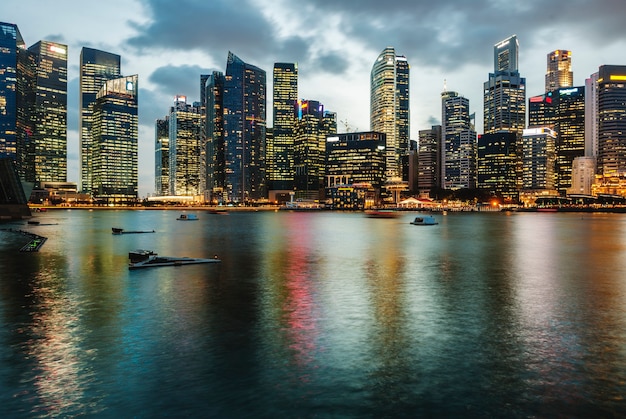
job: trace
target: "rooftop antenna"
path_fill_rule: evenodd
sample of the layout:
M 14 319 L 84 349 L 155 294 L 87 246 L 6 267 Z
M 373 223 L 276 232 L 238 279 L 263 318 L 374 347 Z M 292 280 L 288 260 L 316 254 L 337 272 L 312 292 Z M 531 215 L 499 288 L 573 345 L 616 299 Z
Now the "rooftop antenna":
M 443 90 L 443 92 L 447 92 L 447 81 L 444 77 Z

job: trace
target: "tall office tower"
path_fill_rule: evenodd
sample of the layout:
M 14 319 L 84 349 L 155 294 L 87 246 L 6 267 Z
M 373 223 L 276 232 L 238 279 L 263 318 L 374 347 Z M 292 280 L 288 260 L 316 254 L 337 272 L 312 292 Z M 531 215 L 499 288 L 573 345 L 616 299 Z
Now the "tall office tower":
M 556 182 L 555 187 L 563 196 L 571 186 L 571 177 L 572 165 L 575 158 L 584 156 L 585 152 L 585 86 L 561 88 L 547 92 L 543 95 L 536 96 L 529 98 L 529 127 L 547 127 L 553 129 L 557 134 L 556 149 L 556 166 L 555 170 Z
M 626 66 L 604 65 L 599 68 L 598 85 L 598 158 L 597 167 L 598 173 L 605 177 L 621 177 L 626 176 Z
M 67 178 L 67 46 L 58 43 L 47 41 L 40 41 L 27 49 L 34 57 L 36 69 L 34 86 L 35 92 L 35 100 L 33 112 L 34 131 L 30 139 L 30 147 L 25 157 L 25 180 L 39 184 L 46 182 L 65 182 Z
M 349 132 L 351 133 L 333 134 L 329 135 L 325 141 L 326 179 L 326 186 L 331 187 L 337 185 L 348 185 L 358 183 L 370 183 L 379 196 L 386 179 L 385 169 L 386 159 L 385 147 L 386 139 L 384 133 L 372 132 Z
M 598 71 L 585 80 L 585 156 L 597 158 L 598 154 L 598 82 L 599 74 Z
M 228 200 L 228 196 L 225 193 L 225 154 L 224 131 L 224 88 L 225 78 L 223 72 L 215 71 L 204 80 L 204 87 L 201 95 L 204 99 L 206 109 L 205 118 L 206 127 L 205 131 L 206 145 L 205 143 L 206 161 L 206 186 L 210 201 L 220 203 Z
M 198 196 L 204 193 L 201 189 L 202 165 L 202 141 L 204 127 L 200 104 L 188 105 L 185 96 L 176 96 L 174 106 L 170 108 L 169 119 L 169 191 L 170 195 L 189 196 Z
M 418 188 L 420 195 L 429 195 L 430 191 L 441 187 L 441 171 L 439 168 L 441 159 L 442 133 L 442 125 L 433 125 L 430 130 L 419 130 L 418 172 Z
M 162 119 L 157 119 L 155 125 L 155 194 L 158 196 L 164 196 L 169 194 L 169 115 Z
M 370 131 L 386 133 L 387 142 L 387 178 L 401 177 L 401 157 L 408 153 L 410 130 L 409 83 L 410 66 L 405 56 L 397 56 L 393 47 L 387 47 L 380 54 L 372 67 L 370 79 Z
M 298 100 L 293 108 L 295 117 L 294 130 L 294 144 L 293 148 L 294 162 L 294 188 L 296 198 L 311 199 L 321 199 L 324 186 L 326 138 L 330 135 L 336 133 L 336 123 L 333 131 L 332 122 L 329 118 L 331 114 L 324 111 L 324 106 L 317 101 L 305 100 Z
M 296 63 L 275 63 L 273 71 L 273 140 L 267 144 L 266 158 L 269 186 L 270 189 L 275 190 L 292 191 L 294 186 L 294 157 L 293 153 L 294 141 L 294 134 L 293 129 L 295 120 L 294 115 L 294 106 L 298 99 L 298 68 Z
M 519 198 L 517 179 L 518 166 L 517 134 L 514 132 L 497 132 L 499 133 L 484 134 L 478 137 L 478 188 L 483 189 L 491 193 L 492 195 L 501 197 L 507 202 L 517 202 Z
M 18 86 L 19 77 L 18 70 L 18 55 L 25 50 L 25 44 L 23 39 L 17 26 L 9 23 L 0 22 L 0 157 L 9 157 L 14 160 L 17 158 L 18 114 L 18 96 L 22 90 Z
M 443 182 L 444 189 L 476 189 L 476 135 L 469 110 L 469 100 L 451 91 L 443 91 L 442 96 L 442 137 L 443 145 L 441 167 L 441 178 Z
M 92 104 L 91 132 L 93 168 L 91 191 L 96 199 L 110 203 L 130 201 L 136 200 L 138 195 L 138 75 L 133 75 L 106 81 L 98 93 L 95 100 Z
M 92 171 L 91 167 L 92 161 L 92 143 L 91 139 L 92 111 L 90 106 L 96 99 L 97 94 L 106 81 L 118 78 L 120 77 L 120 56 L 115 54 L 90 48 L 83 47 L 80 56 L 80 85 L 79 106 L 80 110 L 79 119 L 79 171 L 80 175 L 79 182 L 79 190 L 86 193 L 90 193 Z
M 567 50 L 556 50 L 547 54 L 547 69 L 545 77 L 545 93 L 561 88 L 573 86 L 573 77 L 571 57 L 571 51 Z
M 257 67 L 246 63 L 229 51 L 227 62 L 223 99 L 224 109 L 224 138 L 225 186 L 227 190 L 228 200 L 232 202 L 247 202 L 267 198 L 265 155 L 266 107 L 266 72 Z
M 514 132 L 521 138 L 522 132 L 525 127 L 525 116 L 526 108 L 525 104 L 526 96 L 525 90 L 526 80 L 520 76 L 517 65 L 519 44 L 516 36 L 512 36 L 494 45 L 494 73 L 489 73 L 489 80 L 484 83 L 484 133 L 509 132 Z
M 532 128 L 524 130 L 522 138 L 522 187 L 526 190 L 532 190 L 553 191 L 555 187 L 556 147 L 556 141 L 557 135 L 555 131 L 545 128 Z

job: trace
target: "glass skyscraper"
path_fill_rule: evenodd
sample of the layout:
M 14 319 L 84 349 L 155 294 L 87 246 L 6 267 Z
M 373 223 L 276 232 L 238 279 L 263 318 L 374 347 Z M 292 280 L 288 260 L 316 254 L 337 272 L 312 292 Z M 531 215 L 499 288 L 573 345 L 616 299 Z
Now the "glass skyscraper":
M 294 157 L 293 153 L 294 143 L 294 106 L 298 98 L 298 68 L 296 63 L 275 63 L 273 71 L 273 132 L 272 141 L 267 143 L 267 164 L 269 187 L 273 190 L 293 190 L 294 184 Z
M 200 196 L 203 192 L 201 188 L 202 165 L 203 121 L 200 104 L 188 105 L 185 96 L 177 96 L 169 115 L 169 195 L 190 196 Z
M 0 22 L 0 157 L 9 157 L 15 160 L 17 151 L 17 140 L 18 96 L 20 93 L 18 87 L 18 53 L 26 48 L 24 41 L 17 26 L 13 24 Z
M 599 68 L 598 77 L 598 168 L 598 173 L 607 177 L 626 177 L 626 66 L 604 65 Z
M 442 133 L 443 149 L 441 154 L 442 160 L 440 167 L 442 171 L 441 178 L 444 189 L 476 189 L 476 135 L 469 110 L 469 99 L 459 96 L 457 92 L 445 91 L 442 95 Z
M 377 58 L 372 68 L 370 78 L 370 130 L 385 133 L 387 142 L 386 148 L 387 156 L 387 178 L 402 177 L 401 159 L 404 155 L 408 154 L 409 149 L 410 129 L 409 85 L 409 73 L 410 67 L 405 56 L 397 56 L 393 47 L 386 47 Z
M 228 55 L 224 88 L 224 143 L 225 187 L 227 191 L 229 201 L 243 203 L 267 198 L 267 186 L 265 160 L 266 100 L 266 72 L 257 67 L 243 61 L 230 51 Z
M 92 110 L 90 106 L 96 99 L 98 93 L 106 81 L 120 77 L 120 56 L 115 54 L 90 48 L 83 47 L 80 56 L 80 83 L 79 106 L 80 110 L 79 119 L 79 190 L 87 193 L 91 192 L 92 160 L 92 143 L 91 138 Z
M 221 203 L 228 200 L 228 196 L 225 193 L 225 164 L 224 131 L 224 89 L 225 77 L 223 72 L 215 71 L 204 79 L 203 88 L 201 92 L 206 109 L 205 115 L 206 159 L 206 187 L 212 201 Z
M 163 119 L 157 119 L 155 125 L 155 192 L 157 196 L 162 196 L 169 195 L 169 115 Z
M 134 75 L 106 81 L 98 93 L 95 100 L 92 104 L 92 124 L 91 128 L 92 152 L 92 193 L 98 201 L 109 203 L 133 201 L 137 199 L 138 191 L 138 76 Z
M 561 88 L 573 86 L 573 76 L 571 56 L 571 51 L 567 50 L 555 50 L 547 54 L 547 69 L 545 77 L 545 92 L 547 92 Z
M 432 189 L 441 188 L 441 171 L 439 168 L 441 163 L 442 133 L 442 125 L 436 125 L 428 129 L 419 131 L 418 172 L 418 189 L 420 194 L 429 194 Z

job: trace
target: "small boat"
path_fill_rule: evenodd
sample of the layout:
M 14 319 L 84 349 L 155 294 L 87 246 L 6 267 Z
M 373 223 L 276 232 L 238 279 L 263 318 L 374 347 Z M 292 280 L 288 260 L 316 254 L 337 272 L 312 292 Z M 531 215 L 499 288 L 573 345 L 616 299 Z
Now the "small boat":
M 229 215 L 229 212 L 225 209 L 221 208 L 219 209 L 212 209 L 208 210 L 209 215 L 210 214 L 223 215 Z
M 397 211 L 391 210 L 373 210 L 369 211 L 364 212 L 368 218 L 396 218 L 400 215 Z
M 210 263 L 218 263 L 222 261 L 217 258 L 217 254 L 213 259 L 208 259 L 184 257 L 176 257 L 158 256 L 158 254 L 150 250 L 142 250 L 140 249 L 129 253 L 129 269 L 135 269 L 152 267 L 173 266 L 178 266 L 191 264 Z
M 126 231 L 122 228 L 118 228 L 114 227 L 112 229 L 112 234 L 116 235 L 127 234 L 131 234 L 150 233 L 155 233 L 155 230 L 145 231 L 135 230 L 137 231 Z
M 182 214 L 176 219 L 178 220 L 187 221 L 198 220 L 198 217 L 194 214 Z
M 417 217 L 409 224 L 416 225 L 437 225 L 438 223 L 433 216 L 428 215 L 426 216 Z

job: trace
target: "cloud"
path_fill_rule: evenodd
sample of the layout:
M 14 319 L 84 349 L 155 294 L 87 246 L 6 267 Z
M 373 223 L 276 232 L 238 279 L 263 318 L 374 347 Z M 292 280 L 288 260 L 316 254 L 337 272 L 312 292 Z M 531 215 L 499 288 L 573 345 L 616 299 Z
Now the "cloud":
M 159 91 L 170 95 L 172 98 L 176 95 L 184 95 L 191 99 L 190 101 L 198 101 L 200 98 L 200 74 L 209 74 L 215 70 L 205 68 L 195 65 L 183 65 L 179 66 L 171 65 L 166 65 L 158 68 L 152 72 L 148 79 L 150 83 L 158 87 Z

